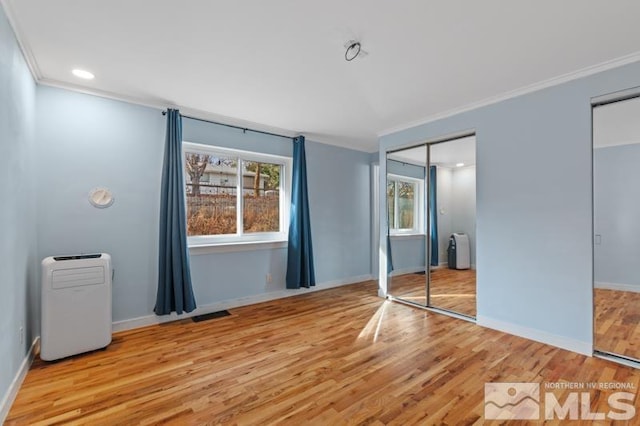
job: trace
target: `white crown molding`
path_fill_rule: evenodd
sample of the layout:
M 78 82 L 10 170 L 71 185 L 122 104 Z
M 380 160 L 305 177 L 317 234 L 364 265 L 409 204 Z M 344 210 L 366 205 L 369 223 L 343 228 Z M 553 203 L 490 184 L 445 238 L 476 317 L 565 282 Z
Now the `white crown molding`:
M 71 83 L 63 82 L 46 78 L 41 78 L 36 82 L 41 85 L 58 88 L 109 99 L 161 110 L 168 108 L 175 108 L 180 110 L 181 114 L 204 120 L 210 120 L 241 127 L 281 134 L 292 138 L 302 133 L 301 132 L 265 125 L 263 124 L 235 118 L 184 106 L 171 101 L 161 99 L 145 98 L 124 95 L 113 92 L 88 87 Z
M 172 108 L 180 109 L 181 113 L 186 113 L 186 109 L 183 109 L 169 101 L 164 101 L 159 99 L 153 100 L 149 98 L 145 99 L 118 94 L 111 92 L 92 88 L 76 84 L 64 82 L 43 77 L 36 81 L 39 85 L 57 88 L 108 99 L 161 110 Z M 206 118 L 198 116 L 197 118 Z
M 582 78 L 591 75 L 640 61 L 640 51 L 627 55 L 555 77 L 535 83 L 494 96 L 456 108 L 451 109 L 428 117 L 423 119 L 396 126 L 382 131 L 377 134 L 379 138 L 395 133 L 430 123 L 453 116 L 520 96 Z
M 179 109 L 182 115 L 190 116 L 195 118 L 214 121 L 239 127 L 284 135 L 292 138 L 299 135 L 304 134 L 309 141 L 330 145 L 359 152 L 372 153 L 378 151 L 376 146 L 372 152 L 370 147 L 362 146 L 362 144 L 352 145 L 345 144 L 343 139 L 339 141 L 334 138 L 326 136 L 322 136 L 312 132 L 296 131 L 267 125 L 259 123 L 227 116 L 179 105 L 171 101 L 149 98 L 134 97 L 75 84 L 46 78 L 40 78 L 36 82 L 40 85 L 58 88 L 99 97 L 162 110 L 169 108 Z
M 0 4 L 4 10 L 6 16 L 13 30 L 14 35 L 22 52 L 23 56 L 32 75 L 33 79 L 37 82 L 42 78 L 42 75 L 32 50 L 24 37 L 20 35 L 24 33 L 20 29 L 17 18 L 9 0 L 0 0 Z

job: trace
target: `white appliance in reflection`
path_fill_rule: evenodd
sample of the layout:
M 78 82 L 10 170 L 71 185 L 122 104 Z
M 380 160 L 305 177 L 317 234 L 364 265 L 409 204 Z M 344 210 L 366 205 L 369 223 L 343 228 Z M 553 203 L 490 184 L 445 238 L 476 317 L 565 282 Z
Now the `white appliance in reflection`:
M 470 245 L 468 235 L 461 233 L 455 233 L 450 236 L 448 251 L 448 267 L 451 269 L 469 269 L 471 265 L 470 262 Z
M 112 335 L 112 277 L 111 256 L 104 254 L 98 254 L 48 257 L 42 261 L 42 304 L 41 327 L 41 343 L 40 358 L 46 361 L 54 360 L 106 347 L 111 341 Z

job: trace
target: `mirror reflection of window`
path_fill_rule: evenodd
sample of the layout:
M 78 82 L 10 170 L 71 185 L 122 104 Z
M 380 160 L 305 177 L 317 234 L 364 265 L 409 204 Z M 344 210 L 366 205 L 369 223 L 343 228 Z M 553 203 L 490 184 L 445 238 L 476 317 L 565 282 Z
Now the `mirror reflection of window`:
M 393 229 L 395 228 L 395 187 L 396 189 L 395 181 L 388 179 L 387 184 L 387 201 L 388 219 L 390 228 Z
M 413 229 L 414 219 L 414 184 L 406 182 L 397 182 L 398 192 L 398 219 L 397 227 L 400 229 Z
M 389 174 L 387 181 L 387 202 L 389 223 L 391 234 L 408 233 L 418 234 L 422 232 L 419 219 L 422 209 L 420 204 L 421 196 L 422 184 L 421 180 Z

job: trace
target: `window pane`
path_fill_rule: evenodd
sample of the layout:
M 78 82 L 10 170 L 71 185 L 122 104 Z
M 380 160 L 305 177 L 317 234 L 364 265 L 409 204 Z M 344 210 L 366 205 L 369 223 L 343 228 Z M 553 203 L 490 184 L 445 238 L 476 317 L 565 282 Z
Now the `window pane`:
M 243 161 L 243 229 L 245 233 L 266 232 L 280 232 L 280 187 L 281 165 L 259 162 Z
M 412 229 L 414 226 L 414 208 L 415 184 L 406 182 L 398 182 L 398 212 L 399 220 L 398 227 L 401 229 Z
M 395 181 L 391 180 L 388 180 L 387 185 L 387 200 L 388 220 L 388 224 L 390 229 L 395 228 Z
M 238 162 L 236 158 L 193 152 L 185 152 L 185 172 L 187 207 L 187 222 L 188 236 L 209 235 L 235 234 L 237 229 L 237 211 L 236 200 L 237 166 Z

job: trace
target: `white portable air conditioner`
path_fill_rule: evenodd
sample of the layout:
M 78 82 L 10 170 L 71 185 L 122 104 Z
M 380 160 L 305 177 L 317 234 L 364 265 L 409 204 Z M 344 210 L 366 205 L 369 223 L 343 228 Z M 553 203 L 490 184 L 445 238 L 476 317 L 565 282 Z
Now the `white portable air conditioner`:
M 448 251 L 448 267 L 451 269 L 469 269 L 471 265 L 470 262 L 470 245 L 468 236 L 463 233 L 455 233 L 450 236 Z
M 45 258 L 42 262 L 42 304 L 41 327 L 41 345 L 40 358 L 46 361 L 54 360 L 89 351 L 106 347 L 111 341 L 112 335 L 112 278 L 111 259 L 108 254 L 91 254 L 89 255 L 59 256 Z

